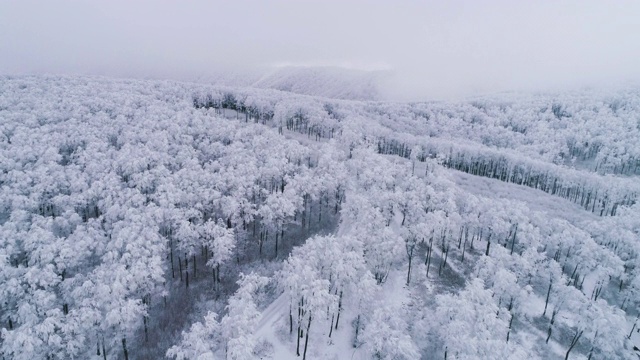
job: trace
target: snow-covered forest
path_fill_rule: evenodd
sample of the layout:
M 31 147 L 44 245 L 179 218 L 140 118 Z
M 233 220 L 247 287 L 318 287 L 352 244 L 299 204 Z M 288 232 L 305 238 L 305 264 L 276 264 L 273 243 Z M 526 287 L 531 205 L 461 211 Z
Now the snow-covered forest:
M 4 359 L 190 359 L 639 359 L 640 337 L 640 88 L 529 94 L 505 94 L 453 102 L 389 102 L 332 99 L 267 89 L 239 88 L 167 81 L 121 80 L 98 77 L 0 76 L 0 356 Z

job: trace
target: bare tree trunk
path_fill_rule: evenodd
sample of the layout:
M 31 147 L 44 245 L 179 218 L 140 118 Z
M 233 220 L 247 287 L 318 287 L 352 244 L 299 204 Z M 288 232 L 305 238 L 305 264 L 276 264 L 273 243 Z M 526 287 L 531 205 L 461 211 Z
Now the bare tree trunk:
M 148 342 L 148 329 L 147 320 L 147 316 L 143 316 L 144 329 L 145 333 L 145 342 Z
M 564 359 L 567 360 L 568 360 L 569 356 L 570 353 L 579 340 L 583 333 L 583 331 L 581 330 L 577 330 L 571 341 L 570 346 L 568 349 Z
M 431 238 L 429 244 L 427 251 L 427 254 L 425 262 L 426 268 L 426 276 L 428 279 L 430 264 L 432 255 L 433 247 L 432 242 L 433 244 L 433 238 Z
M 128 360 L 128 353 L 126 345 L 126 339 L 124 338 L 122 339 L 122 343 L 124 354 L 124 359 L 127 360 Z
M 508 344 L 510 337 L 510 333 L 512 328 L 512 324 L 514 319 L 514 315 L 512 313 L 511 316 L 509 324 L 507 336 L 506 341 Z
M 338 308 L 338 312 L 335 325 L 335 328 L 337 331 L 339 322 L 342 306 L 342 299 L 343 293 L 342 291 L 340 292 Z
M 490 233 L 488 238 L 487 241 L 486 256 L 489 256 L 490 247 L 491 243 L 491 233 Z
M 335 315 L 333 314 L 332 314 L 330 330 L 328 337 L 331 338 L 333 330 L 334 322 Z
M 446 250 L 444 254 L 444 257 L 441 266 L 439 270 L 439 274 L 440 276 L 443 269 L 444 269 L 447 263 L 449 249 L 449 245 L 447 245 Z
M 409 286 L 410 282 L 411 267 L 412 263 L 413 252 L 413 248 L 412 246 L 410 250 L 407 250 L 409 261 L 408 265 L 408 269 L 406 285 Z
M 550 285 L 549 283 L 548 291 L 546 296 L 544 312 L 543 311 L 543 316 L 547 315 L 546 314 L 547 309 L 550 295 L 550 292 L 552 288 L 552 280 L 550 280 Z
M 174 267 L 174 263 L 173 248 L 172 239 L 170 242 L 170 256 L 171 264 L 172 278 L 176 279 L 175 278 Z
M 298 324 L 297 336 L 297 340 L 296 355 L 299 356 L 300 356 L 300 343 L 301 333 L 300 324 Z
M 302 336 L 301 322 L 302 318 L 302 314 L 303 298 L 302 298 L 299 303 L 298 310 L 298 321 L 297 336 L 297 340 L 296 355 L 300 357 L 300 339 Z
M 550 320 L 547 336 L 545 343 L 548 343 L 550 338 L 552 334 L 552 328 L 555 322 L 555 318 L 559 310 L 557 307 L 552 311 L 552 316 Z
M 355 335 L 354 342 L 354 347 L 356 347 L 355 345 L 357 344 L 358 340 L 359 331 L 360 325 L 360 314 L 358 314 L 356 321 Z
M 637 317 L 635 321 L 631 330 L 628 336 L 628 339 L 630 339 L 637 325 L 638 319 Z
M 518 229 L 518 225 L 517 223 L 513 234 L 513 235 L 511 243 L 511 250 L 510 254 L 512 255 L 514 251 L 514 247 L 516 238 L 517 231 Z
M 305 342 L 303 356 L 303 360 L 305 360 L 307 351 L 309 336 L 309 331 L 312 318 L 309 316 L 308 324 L 305 337 Z

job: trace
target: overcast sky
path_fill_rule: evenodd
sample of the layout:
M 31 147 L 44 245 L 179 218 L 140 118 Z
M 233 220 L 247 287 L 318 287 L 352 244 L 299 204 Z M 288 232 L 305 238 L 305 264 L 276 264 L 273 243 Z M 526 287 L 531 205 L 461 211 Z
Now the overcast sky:
M 0 0 L 0 74 L 45 73 L 77 73 L 115 76 L 190 79 L 226 69 L 240 70 L 281 64 L 342 66 L 371 70 L 382 69 L 391 71 L 394 80 L 387 85 L 396 98 L 428 99 L 509 90 L 539 90 L 640 80 L 640 0 L 527 1 L 523 0 L 399 1 L 189 1 L 167 0 L 145 1 L 62 1 Z

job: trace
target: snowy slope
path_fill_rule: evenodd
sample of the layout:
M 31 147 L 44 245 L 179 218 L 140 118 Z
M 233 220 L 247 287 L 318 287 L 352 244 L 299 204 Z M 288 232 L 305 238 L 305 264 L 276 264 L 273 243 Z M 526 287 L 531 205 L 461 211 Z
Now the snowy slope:
M 367 71 L 348 69 L 336 67 L 299 67 L 292 66 L 278 68 L 264 76 L 251 85 L 258 88 L 268 88 L 308 95 L 350 100 L 381 100 L 379 85 L 386 73 L 378 71 Z
M 264 89 L 272 89 L 305 95 L 319 96 L 326 98 L 350 100 L 382 100 L 380 88 L 384 80 L 390 75 L 384 71 L 375 71 L 360 70 L 334 66 L 276 66 L 257 68 L 250 71 L 237 71 L 231 70 L 197 78 L 196 81 L 202 83 L 210 83 L 218 85 L 234 87 L 250 87 Z
M 546 213 L 549 217 L 565 219 L 575 225 L 579 225 L 587 221 L 593 221 L 599 218 L 593 212 L 586 211 L 578 205 L 565 199 L 545 193 L 541 191 L 524 186 L 508 183 L 488 178 L 471 175 L 460 171 L 450 170 L 449 173 L 457 185 L 462 189 L 474 195 L 479 195 L 491 198 L 513 200 L 525 203 L 530 210 Z

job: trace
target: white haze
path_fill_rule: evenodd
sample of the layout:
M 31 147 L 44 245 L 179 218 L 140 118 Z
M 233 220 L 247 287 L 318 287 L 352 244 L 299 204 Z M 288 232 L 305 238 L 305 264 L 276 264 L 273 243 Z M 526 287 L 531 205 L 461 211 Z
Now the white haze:
M 399 100 L 437 99 L 513 90 L 543 90 L 589 86 L 616 85 L 640 80 L 640 1 L 408 1 L 150 1 L 19 1 L 5 0 L 0 3 L 0 74 L 69 73 L 126 77 L 195 80 L 226 72 L 243 73 L 276 66 L 334 66 L 361 70 L 390 72 L 382 88 L 389 98 Z

